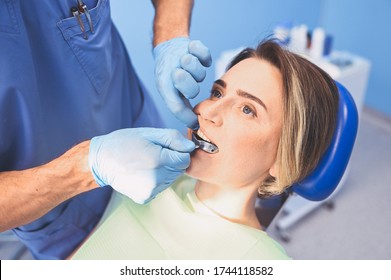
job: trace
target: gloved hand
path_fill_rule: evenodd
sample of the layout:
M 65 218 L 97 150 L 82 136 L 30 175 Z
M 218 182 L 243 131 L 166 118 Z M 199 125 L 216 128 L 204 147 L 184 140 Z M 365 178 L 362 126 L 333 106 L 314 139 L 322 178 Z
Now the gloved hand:
M 190 163 L 190 152 L 195 149 L 194 143 L 182 136 L 178 131 L 171 129 L 145 128 L 131 128 L 118 130 L 106 135 L 94 137 L 90 142 L 89 159 L 89 165 L 96 181 L 101 187 L 109 185 L 119 192 L 127 196 L 137 203 L 144 204 L 154 198 L 157 194 L 165 189 L 179 176 L 183 173 Z
M 187 38 L 183 37 L 178 37 L 159 44 L 154 48 L 155 66 L 155 77 L 158 90 L 169 108 L 179 120 L 186 124 L 190 128 L 195 129 L 198 125 L 198 121 L 196 116 L 193 112 L 188 99 L 196 97 L 200 90 L 198 83 L 204 80 L 206 73 L 205 67 L 209 67 L 212 61 L 209 49 L 199 41 L 191 41 Z

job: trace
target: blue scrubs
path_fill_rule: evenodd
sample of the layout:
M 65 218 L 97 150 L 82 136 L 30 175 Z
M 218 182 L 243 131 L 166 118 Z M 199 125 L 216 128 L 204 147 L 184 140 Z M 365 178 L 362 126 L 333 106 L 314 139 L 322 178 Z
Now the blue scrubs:
M 89 40 L 85 40 L 78 21 L 70 12 L 72 6 L 76 6 L 77 0 L 63 0 L 59 1 L 47 0 L 32 1 L 26 0 L 1 0 L 0 8 L 0 171 L 21 170 L 44 164 L 57 157 L 76 144 L 97 135 L 106 134 L 119 128 L 146 126 L 162 127 L 161 119 L 151 99 L 135 73 L 123 43 L 110 18 L 109 0 L 83 0 L 89 8 L 95 32 L 91 33 L 87 18 L 82 14 L 82 18 Z M 28 247 L 34 256 L 39 259 L 61 259 L 67 257 L 83 240 L 99 220 L 111 195 L 111 189 L 107 187 L 93 190 L 66 201 L 41 218 L 29 224 L 13 229 L 17 235 Z

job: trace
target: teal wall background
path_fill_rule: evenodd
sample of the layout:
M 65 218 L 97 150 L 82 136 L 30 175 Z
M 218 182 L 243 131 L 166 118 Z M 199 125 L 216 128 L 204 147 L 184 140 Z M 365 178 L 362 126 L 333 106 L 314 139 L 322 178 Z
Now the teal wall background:
M 271 34 L 275 25 L 281 22 L 290 21 L 294 24 L 305 24 L 311 29 L 319 26 L 323 27 L 334 36 L 334 49 L 345 50 L 366 58 L 370 60 L 372 64 L 365 104 L 391 118 L 391 77 L 388 67 L 391 63 L 391 53 L 390 49 L 391 41 L 391 0 L 364 0 L 360 1 L 350 0 L 274 0 L 195 0 L 191 30 L 191 38 L 200 40 L 209 47 L 215 62 L 222 51 L 236 48 L 240 46 L 254 46 L 266 36 Z M 153 70 L 154 65 L 151 46 L 152 34 L 152 22 L 154 11 L 151 1 L 121 0 L 111 0 L 113 19 L 119 30 L 129 51 L 133 63 L 137 71 L 147 88 L 151 92 L 158 104 L 162 104 L 162 100 L 156 91 Z M 201 93 L 192 103 L 193 105 L 208 96 L 210 87 L 214 79 L 214 63 L 208 71 L 208 75 L 201 87 Z M 170 126 L 185 131 L 184 126 L 176 120 L 164 106 L 160 106 L 161 113 Z

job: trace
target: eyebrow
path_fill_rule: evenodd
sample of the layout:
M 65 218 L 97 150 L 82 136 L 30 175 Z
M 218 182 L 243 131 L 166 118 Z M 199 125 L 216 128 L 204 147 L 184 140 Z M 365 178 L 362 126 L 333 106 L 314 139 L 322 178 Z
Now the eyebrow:
M 238 91 L 237 89 L 237 95 L 238 95 L 245 98 L 249 99 L 257 103 L 263 107 L 267 112 L 267 108 L 263 101 L 257 97 L 249 93 L 239 89 Z M 220 79 L 219 79 L 214 82 L 214 83 L 219 85 L 223 87 L 224 88 L 226 88 L 226 82 Z

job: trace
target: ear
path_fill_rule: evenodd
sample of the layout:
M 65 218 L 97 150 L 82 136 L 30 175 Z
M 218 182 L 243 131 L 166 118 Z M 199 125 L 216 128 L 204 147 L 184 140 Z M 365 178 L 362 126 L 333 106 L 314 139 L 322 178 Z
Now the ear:
M 276 178 L 279 173 L 279 166 L 276 160 L 269 170 L 269 174 L 273 177 Z

